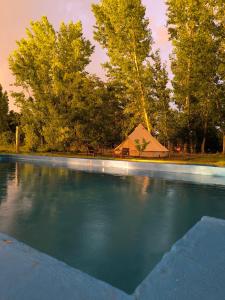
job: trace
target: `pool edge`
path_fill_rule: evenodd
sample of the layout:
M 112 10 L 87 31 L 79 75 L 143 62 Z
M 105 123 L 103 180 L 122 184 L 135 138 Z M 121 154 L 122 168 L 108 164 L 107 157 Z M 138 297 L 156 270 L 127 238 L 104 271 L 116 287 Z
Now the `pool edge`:
M 163 174 L 170 174 L 166 177 L 177 179 L 209 184 L 216 184 L 225 185 L 225 168 L 220 167 L 197 165 L 185 165 L 162 163 L 138 162 L 134 162 L 115 160 L 94 159 L 84 158 L 75 158 L 51 156 L 52 157 L 44 156 L 38 156 L 15 154 L 0 154 L 0 160 L 1 162 L 1 157 L 7 159 L 14 161 L 24 161 L 34 163 L 45 163 L 50 164 L 53 166 L 61 166 L 73 169 L 81 170 L 94 171 L 110 174 L 133 175 L 147 175 L 152 172 L 157 172 Z

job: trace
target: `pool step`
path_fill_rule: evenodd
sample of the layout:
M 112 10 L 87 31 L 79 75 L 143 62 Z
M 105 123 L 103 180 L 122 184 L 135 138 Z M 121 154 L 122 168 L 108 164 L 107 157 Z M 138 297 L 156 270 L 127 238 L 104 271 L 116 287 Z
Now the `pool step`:
M 0 300 L 86 300 L 128 300 L 133 298 L 123 292 L 113 287 L 106 283 L 96 279 L 55 259 L 32 248 L 4 234 L 0 234 Z
M 158 300 L 198 300 L 202 299 L 207 300 L 220 300 L 225 299 L 225 220 L 221 220 L 207 217 L 203 217 L 201 221 L 196 224 L 186 235 L 173 246 L 170 252 L 166 254 L 160 262 L 135 291 L 136 299 L 147 300 L 151 299 Z

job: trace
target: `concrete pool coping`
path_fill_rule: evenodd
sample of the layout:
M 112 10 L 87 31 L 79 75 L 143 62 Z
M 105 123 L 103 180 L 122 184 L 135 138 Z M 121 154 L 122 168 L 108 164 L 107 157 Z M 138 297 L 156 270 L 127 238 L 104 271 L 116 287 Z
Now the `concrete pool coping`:
M 214 184 L 225 185 L 225 168 L 201 165 L 186 165 L 163 163 L 135 162 L 115 160 L 92 159 L 80 158 L 57 157 L 24 155 L 16 154 L 4 155 L 0 154 L 0 160 L 22 161 L 25 162 L 47 164 L 53 166 L 60 166 L 83 171 L 99 172 L 108 174 L 125 175 L 153 176 L 171 180 L 180 180 L 204 184 Z
M 0 299 L 3 300 L 45 300 L 49 299 L 62 300 L 132 300 L 174 300 L 178 299 L 187 300 L 211 299 L 215 300 L 224 299 L 225 289 L 224 279 L 225 277 L 225 220 L 221 220 L 204 216 L 192 229 L 185 234 L 183 238 L 176 242 L 169 252 L 165 254 L 159 263 L 147 277 L 137 288 L 131 296 L 122 291 L 108 284 L 88 275 L 30 247 L 4 234 L 0 234 Z

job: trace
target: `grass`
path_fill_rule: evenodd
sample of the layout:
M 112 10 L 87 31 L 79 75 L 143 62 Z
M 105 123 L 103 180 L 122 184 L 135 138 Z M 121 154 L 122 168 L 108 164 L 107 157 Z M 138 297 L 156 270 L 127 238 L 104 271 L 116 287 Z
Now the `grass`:
M 225 167 L 225 155 L 219 154 L 196 154 L 192 155 L 182 155 L 178 157 L 177 155 L 175 156 L 171 156 L 170 158 L 160 159 L 152 159 L 144 160 L 145 162 L 149 162 L 168 163 L 180 164 L 203 165 L 208 165 L 220 167 Z M 137 161 L 141 161 L 138 159 L 131 159 Z
M 4 145 L 0 145 L 0 153 L 15 153 L 15 146 L 11 145 L 6 145 L 8 146 Z
M 80 154 L 76 154 L 73 152 L 39 152 L 31 153 L 26 151 L 25 149 L 21 148 L 20 154 L 36 155 L 45 156 L 71 157 L 80 158 L 86 158 L 105 159 L 122 160 L 138 162 L 142 162 L 149 163 L 147 162 L 162 163 L 187 164 L 207 165 L 221 167 L 225 167 L 225 155 L 221 154 L 195 154 L 189 155 L 191 154 L 172 155 L 168 158 L 147 159 L 141 158 L 124 158 L 105 156 L 98 155 L 94 157 L 90 155 Z M 0 146 L 0 153 L 15 154 L 15 147 L 11 146 Z

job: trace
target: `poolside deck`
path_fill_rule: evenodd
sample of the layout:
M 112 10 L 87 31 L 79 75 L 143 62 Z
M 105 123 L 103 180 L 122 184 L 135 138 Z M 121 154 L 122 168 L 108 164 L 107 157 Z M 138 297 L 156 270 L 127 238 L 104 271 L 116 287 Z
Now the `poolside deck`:
M 165 255 L 161 261 L 143 282 L 138 286 L 133 295 L 129 295 L 111 286 L 67 265 L 24 244 L 4 234 L 0 234 L 0 300 L 46 300 L 52 299 L 59 300 L 63 299 L 72 300 L 108 300 L 112 299 L 117 300 L 130 300 L 134 299 L 147 300 L 170 300 L 180 299 L 184 300 L 188 299 L 193 300 L 198 299 L 211 300 L 224 299 L 225 291 L 225 220 L 204 217 L 180 240 L 173 246 L 170 252 Z

